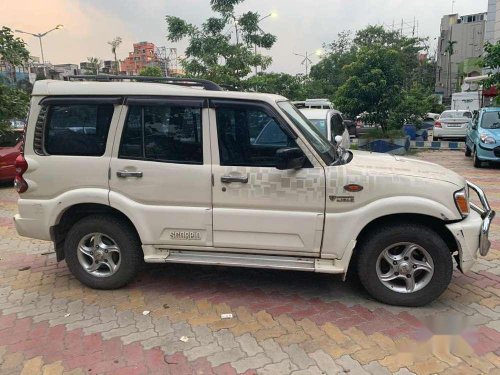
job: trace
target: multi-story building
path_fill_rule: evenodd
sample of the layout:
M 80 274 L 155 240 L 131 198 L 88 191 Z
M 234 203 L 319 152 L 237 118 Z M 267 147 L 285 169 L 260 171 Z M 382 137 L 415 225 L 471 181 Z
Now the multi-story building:
M 145 42 L 134 43 L 132 52 L 129 52 L 129 56 L 122 61 L 120 70 L 128 75 L 138 75 L 141 70 L 147 66 L 158 65 L 158 57 L 156 53 L 156 48 L 155 44 L 150 42 L 144 41 Z
M 490 42 L 488 43 L 494 44 L 500 40 L 500 0 L 488 0 L 488 9 L 486 26 L 485 33 L 485 41 Z
M 113 74 L 115 73 L 115 69 L 114 68 L 115 62 L 112 60 L 107 60 L 103 61 L 103 66 L 101 70 L 102 73 L 107 74 Z
M 447 15 L 441 18 L 440 35 L 437 48 L 436 89 L 436 93 L 442 94 L 444 98 L 450 98 L 452 93 L 461 91 L 461 86 L 464 78 L 467 77 L 481 75 L 481 68 L 478 63 L 478 58 L 482 55 L 485 38 L 485 32 L 487 13 L 479 13 L 459 17 L 458 14 Z

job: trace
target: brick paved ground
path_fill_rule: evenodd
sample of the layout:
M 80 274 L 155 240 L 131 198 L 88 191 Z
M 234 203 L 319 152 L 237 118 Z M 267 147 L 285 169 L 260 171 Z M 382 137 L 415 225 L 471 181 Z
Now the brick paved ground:
M 3 187 L 0 193 L 0 374 L 49 374 L 157 373 L 184 374 L 337 374 L 439 373 L 448 374 L 500 374 L 500 220 L 495 221 L 492 228 L 493 249 L 485 259 L 481 259 L 468 276 L 456 272 L 451 286 L 439 300 L 424 308 L 414 309 L 391 307 L 371 301 L 363 290 L 354 282 L 343 283 L 340 278 L 327 275 L 290 272 L 173 265 L 148 267 L 131 286 L 117 291 L 96 291 L 84 287 L 70 275 L 65 263 L 56 264 L 50 243 L 17 237 L 11 218 L 16 210 L 16 195 L 11 188 Z M 461 152 L 425 152 L 416 157 L 437 162 L 456 170 L 484 187 L 493 206 L 500 212 L 500 168 L 475 170 Z M 234 313 L 234 319 L 220 320 L 220 313 Z M 437 329 L 446 323 L 449 329 Z M 189 339 L 186 343 L 179 339 L 184 336 Z

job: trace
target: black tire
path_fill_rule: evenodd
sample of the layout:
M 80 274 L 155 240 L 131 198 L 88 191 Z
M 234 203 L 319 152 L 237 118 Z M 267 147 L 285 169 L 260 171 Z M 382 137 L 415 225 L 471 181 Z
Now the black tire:
M 451 281 L 453 270 L 453 264 L 451 252 L 441 237 L 434 231 L 426 226 L 419 224 L 399 224 L 395 223 L 385 225 L 363 236 L 357 250 L 357 261 L 359 277 L 362 284 L 371 296 L 382 302 L 392 305 L 415 307 L 426 305 L 440 296 L 446 289 Z M 434 266 L 434 271 L 429 281 L 422 289 L 409 293 L 397 292 L 384 285 L 377 275 L 377 260 L 384 249 L 402 242 L 408 242 L 416 244 L 426 250 L 432 259 Z
M 440 138 L 438 137 L 433 137 L 433 141 L 440 141 Z
M 473 164 L 475 168 L 481 168 L 482 166 L 482 162 L 477 155 L 476 147 L 475 149 L 474 147 L 473 158 Z
M 143 264 L 143 253 L 141 247 L 141 243 L 134 229 L 130 224 L 113 216 L 101 215 L 92 215 L 84 218 L 73 225 L 69 231 L 65 239 L 64 246 L 65 257 L 68 267 L 72 273 L 79 281 L 88 286 L 95 289 L 116 289 L 124 286 L 134 279 Z M 120 251 L 120 265 L 114 274 L 104 277 L 95 276 L 84 269 L 79 260 L 77 254 L 79 242 L 86 236 L 95 232 L 99 232 L 113 239 Z
M 466 157 L 470 157 L 472 154 L 472 152 L 470 148 L 466 145 L 465 146 L 465 155 Z

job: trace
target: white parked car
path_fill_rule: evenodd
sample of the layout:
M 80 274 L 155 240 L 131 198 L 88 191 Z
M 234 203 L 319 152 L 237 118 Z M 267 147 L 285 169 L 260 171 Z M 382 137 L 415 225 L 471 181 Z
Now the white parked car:
M 433 135 L 433 139 L 437 141 L 444 138 L 461 138 L 465 139 L 467 131 L 467 126 L 472 118 L 472 113 L 467 110 L 447 110 L 442 113 L 439 118 L 434 124 Z
M 37 81 L 34 86 L 23 154 L 17 160 L 15 186 L 20 195 L 15 223 L 20 235 L 54 242 L 57 260 L 64 260 L 78 280 L 92 288 L 109 289 L 123 287 L 135 277 L 142 262 L 208 264 L 317 272 L 345 275 L 353 265 L 366 289 L 378 300 L 395 305 L 420 306 L 434 300 L 446 289 L 452 277 L 454 255 L 460 270 L 467 273 L 479 254 L 486 255 L 490 247 L 488 236 L 490 223 L 494 215 L 482 190 L 454 172 L 435 164 L 388 155 L 345 150 L 336 147 L 285 98 L 277 95 L 221 91 L 217 85 L 207 81 L 164 79 L 167 84 L 136 82 L 87 82 Z M 469 192 L 480 196 L 481 208 L 469 202 Z M 201 85 L 204 90 L 179 85 Z

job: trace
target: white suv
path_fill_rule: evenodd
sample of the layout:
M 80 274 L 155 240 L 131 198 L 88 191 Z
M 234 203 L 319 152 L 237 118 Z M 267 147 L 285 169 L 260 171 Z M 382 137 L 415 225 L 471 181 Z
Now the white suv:
M 15 186 L 20 194 L 15 222 L 19 235 L 54 241 L 58 261 L 65 260 L 76 278 L 90 287 L 104 289 L 118 288 L 133 280 L 142 262 L 208 264 L 320 272 L 345 275 L 353 265 L 366 289 L 377 299 L 390 304 L 414 306 L 426 304 L 439 296 L 451 281 L 453 267 L 452 254 L 456 254 L 458 268 L 465 272 L 470 269 L 479 252 L 484 256 L 489 250 L 488 230 L 494 214 L 481 190 L 455 173 L 435 164 L 387 155 L 344 150 L 334 146 L 284 97 L 274 95 L 223 91 L 212 82 L 166 79 L 166 83 L 37 81 L 34 87 L 23 155 L 18 158 Z M 479 194 L 483 208 L 469 203 L 469 190 Z M 259 137 L 264 127 L 271 125 L 273 131 Z

